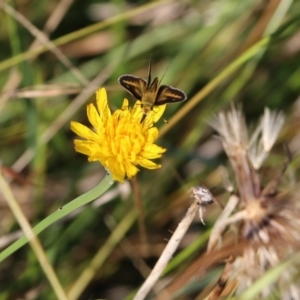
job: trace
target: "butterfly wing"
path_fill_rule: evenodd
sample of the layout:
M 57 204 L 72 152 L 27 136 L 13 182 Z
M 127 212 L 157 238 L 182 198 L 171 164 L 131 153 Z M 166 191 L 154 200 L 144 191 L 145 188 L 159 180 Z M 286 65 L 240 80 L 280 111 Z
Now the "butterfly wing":
M 147 83 L 144 79 L 131 75 L 122 75 L 124 76 L 120 76 L 118 80 L 121 86 L 124 88 L 138 100 L 141 100 L 144 93 L 145 93 L 147 85 Z
M 168 103 L 173 103 L 185 101 L 187 98 L 186 94 L 182 91 L 173 87 L 164 85 L 161 85 L 158 90 L 156 97 L 156 99 L 154 105 L 160 105 Z

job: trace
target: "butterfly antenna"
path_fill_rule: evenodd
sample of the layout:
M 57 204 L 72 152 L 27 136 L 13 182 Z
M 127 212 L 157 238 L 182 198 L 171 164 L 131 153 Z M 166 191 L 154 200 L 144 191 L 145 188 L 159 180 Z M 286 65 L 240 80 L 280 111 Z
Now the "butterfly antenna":
M 149 62 L 148 73 L 147 87 L 148 89 L 151 83 L 151 54 L 150 56 Z
M 173 59 L 172 59 L 165 70 L 160 80 L 159 79 L 158 87 L 160 85 L 166 73 L 173 61 Z

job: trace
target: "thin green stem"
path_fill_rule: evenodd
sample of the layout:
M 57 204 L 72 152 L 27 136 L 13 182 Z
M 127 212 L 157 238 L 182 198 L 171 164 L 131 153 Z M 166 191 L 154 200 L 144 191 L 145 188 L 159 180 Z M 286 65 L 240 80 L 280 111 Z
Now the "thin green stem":
M 60 208 L 49 216 L 43 220 L 33 228 L 33 232 L 37 235 L 45 229 L 54 223 L 75 210 L 90 202 L 94 200 L 100 196 L 104 193 L 112 186 L 113 182 L 112 176 L 108 173 L 103 180 L 95 187 L 91 190 L 73 200 L 66 205 Z M 0 253 L 0 262 L 5 259 L 17 250 L 23 246 L 28 243 L 27 237 L 23 236 L 15 242 Z

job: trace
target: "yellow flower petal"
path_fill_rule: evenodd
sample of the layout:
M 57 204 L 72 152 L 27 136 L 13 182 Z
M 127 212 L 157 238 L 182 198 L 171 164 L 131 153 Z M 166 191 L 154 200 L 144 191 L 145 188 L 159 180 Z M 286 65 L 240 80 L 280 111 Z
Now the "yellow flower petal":
M 112 158 L 107 161 L 106 162 L 107 168 L 111 173 L 115 181 L 123 182 L 126 174 L 125 175 L 125 171 L 122 165 L 117 162 L 114 158 Z
M 153 159 L 161 157 L 162 155 L 166 150 L 167 149 L 158 146 L 154 144 L 153 144 L 146 147 L 140 153 L 141 156 L 146 158 L 149 159 Z
M 100 120 L 99 114 L 96 109 L 94 105 L 93 104 L 89 104 L 87 107 L 87 115 L 90 122 L 94 127 L 96 129 L 100 126 L 102 125 L 101 118 Z
M 135 104 L 132 110 L 132 115 L 133 119 L 137 119 L 140 123 L 141 118 L 142 120 L 143 114 L 142 107 L 142 103 L 139 99 Z
M 121 109 L 121 110 L 125 111 L 123 110 L 129 110 L 129 103 L 128 99 L 125 98 L 123 101 Z
M 97 107 L 103 121 L 104 122 L 106 122 L 109 117 L 111 116 L 111 112 L 109 106 L 108 107 L 107 95 L 106 91 L 104 88 L 100 88 L 96 93 Z
M 166 104 L 163 105 L 155 106 L 154 106 L 152 110 L 149 114 L 149 115 L 148 119 L 149 117 L 153 123 L 155 123 L 160 119 L 164 112 L 166 108 Z
M 86 155 L 90 155 L 91 153 L 91 149 L 93 145 L 93 142 L 84 141 L 80 140 L 75 140 L 74 143 L 75 149 L 76 151 Z
M 143 159 L 139 161 L 139 164 L 143 167 L 149 169 L 157 169 L 161 167 L 161 165 L 157 164 L 155 164 L 155 163 L 151 161 L 146 159 Z
M 139 170 L 136 166 L 131 163 L 130 163 L 126 165 L 125 169 L 127 177 L 130 179 L 136 175 Z
M 82 137 L 83 138 L 91 140 L 98 141 L 99 140 L 99 136 L 93 131 L 85 126 L 77 122 L 71 121 L 71 130 L 77 134 L 77 135 Z
M 153 127 L 149 129 L 145 132 L 146 141 L 149 143 L 153 143 L 156 139 L 158 137 L 158 133 L 159 133 L 157 128 L 155 127 Z

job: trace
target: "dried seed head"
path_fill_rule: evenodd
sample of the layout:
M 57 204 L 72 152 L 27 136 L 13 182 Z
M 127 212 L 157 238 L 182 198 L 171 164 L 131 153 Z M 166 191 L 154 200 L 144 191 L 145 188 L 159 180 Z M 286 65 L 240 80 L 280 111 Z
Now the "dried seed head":
M 239 201 L 235 208 L 235 214 L 233 209 L 227 210 L 227 205 L 212 231 L 209 245 L 212 250 L 216 245 L 216 237 L 221 237 L 223 232 L 230 226 L 235 228 L 238 242 L 247 244 L 241 256 L 235 259 L 229 273 L 230 278 L 237 281 L 237 294 L 241 293 L 268 270 L 287 258 L 300 249 L 300 211 L 299 192 L 295 189 L 282 192 L 279 188 L 279 182 L 287 166 L 280 172 L 270 180 L 263 178 L 259 171 L 270 152 L 283 125 L 284 117 L 282 113 L 275 113 L 266 108 L 262 118 L 249 140 L 245 120 L 240 111 L 233 110 L 227 114 L 221 113 L 214 120 L 212 125 L 219 133 L 226 153 L 234 171 L 238 193 Z M 282 273 L 278 281 L 270 286 L 264 288 L 260 295 L 261 299 L 272 295 L 275 290 L 280 293 L 280 299 L 300 299 L 300 285 L 296 278 L 299 273 L 295 265 L 291 268 Z M 268 182 L 264 188 L 263 183 Z M 228 210 L 230 214 L 225 214 Z

